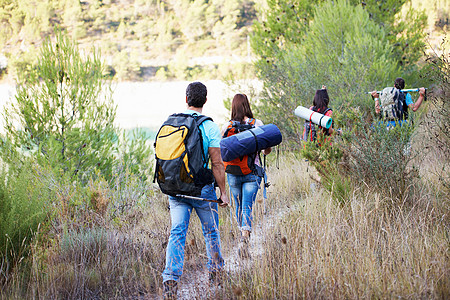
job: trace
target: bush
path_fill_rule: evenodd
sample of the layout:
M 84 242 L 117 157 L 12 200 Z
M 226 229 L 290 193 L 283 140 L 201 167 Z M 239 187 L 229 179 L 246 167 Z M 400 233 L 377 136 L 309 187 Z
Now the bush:
M 49 189 L 45 186 L 37 175 L 32 163 L 26 163 L 18 168 L 10 167 L 8 171 L 4 166 L 0 171 L 0 258 L 1 262 L 0 267 L 1 273 L 0 282 L 8 279 L 8 275 L 17 265 L 20 262 L 30 254 L 30 246 L 37 233 L 45 227 L 43 225 L 47 220 L 50 208 L 48 204 L 51 196 Z
M 348 145 L 343 146 L 348 157 L 346 164 L 348 172 L 348 176 L 355 182 L 364 182 L 366 187 L 392 199 L 393 203 L 400 204 L 406 199 L 418 176 L 417 168 L 412 163 L 415 155 L 411 148 L 411 136 L 415 127 L 410 123 L 402 126 L 398 126 L 387 128 L 385 124 L 380 122 L 375 125 L 363 127 L 365 130 L 359 130 L 350 140 Z
M 420 143 L 421 148 L 429 150 L 428 157 L 429 165 L 433 166 L 433 174 L 440 182 L 439 186 L 443 187 L 443 197 L 448 199 L 450 195 L 450 174 L 449 170 L 450 154 L 450 93 L 450 73 L 449 48 L 445 47 L 445 39 L 442 43 L 442 51 L 440 55 L 436 52 L 429 55 L 426 60 L 428 70 L 424 76 L 428 78 L 434 83 L 433 88 L 428 90 L 428 110 L 426 115 L 420 125 L 423 133 Z
M 321 179 L 316 179 L 327 191 L 331 193 L 333 198 L 343 205 L 350 196 L 353 186 L 348 178 L 343 171 L 339 163 L 343 156 L 341 149 L 335 145 L 331 144 L 330 139 L 322 134 L 319 134 L 317 138 L 317 142 L 304 142 L 300 151 L 301 155 L 313 165 L 317 171 Z
M 373 102 L 365 92 L 373 89 L 392 80 L 397 72 L 398 61 L 392 55 L 392 48 L 389 44 L 386 32 L 370 18 L 369 13 L 361 7 L 354 6 L 347 1 L 328 1 L 323 3 L 315 9 L 314 17 L 301 43 L 287 44 L 277 55 L 277 61 L 273 64 L 269 61 L 259 61 L 256 67 L 265 84 L 263 91 L 263 98 L 257 108 L 258 115 L 262 116 L 266 122 L 276 122 L 282 130 L 283 136 L 292 143 L 300 144 L 300 134 L 304 123 L 292 114 L 298 105 L 309 107 L 312 103 L 315 91 L 323 85 L 327 86 L 330 97 L 330 106 L 334 111 L 333 119 L 342 113 L 355 107 L 359 107 L 361 115 L 365 117 L 370 114 Z
M 91 56 L 82 54 L 75 43 L 62 33 L 58 33 L 55 42 L 48 38 L 41 48 L 40 54 L 36 65 L 19 74 L 17 89 L 16 101 L 4 110 L 6 138 L 24 153 L 34 156 L 41 156 L 57 170 L 61 170 L 83 180 L 87 181 L 95 169 L 99 169 L 105 177 L 111 174 L 113 145 L 116 139 L 114 124 L 115 112 L 116 108 L 111 97 L 112 93 L 104 79 L 105 68 L 98 54 L 94 51 Z

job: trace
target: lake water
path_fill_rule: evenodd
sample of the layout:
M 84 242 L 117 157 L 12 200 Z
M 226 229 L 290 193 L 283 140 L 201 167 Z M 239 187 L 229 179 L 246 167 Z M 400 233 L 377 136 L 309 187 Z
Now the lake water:
M 124 129 L 130 129 L 140 127 L 151 131 L 157 129 L 170 114 L 184 111 L 186 107 L 185 96 L 185 90 L 190 81 L 174 81 L 172 82 L 125 82 L 113 84 L 113 98 L 117 106 L 116 125 Z M 208 90 L 207 102 L 204 107 L 203 114 L 210 116 L 220 125 L 225 123 L 229 117 L 229 112 L 224 108 L 223 100 L 232 97 L 233 93 L 224 82 L 217 80 L 203 81 Z M 0 109 L 3 113 L 3 107 L 6 102 L 14 100 L 14 96 L 15 90 L 13 85 L 9 84 L 0 84 Z M 3 132 L 3 116 L 2 119 L 2 125 L 0 130 Z

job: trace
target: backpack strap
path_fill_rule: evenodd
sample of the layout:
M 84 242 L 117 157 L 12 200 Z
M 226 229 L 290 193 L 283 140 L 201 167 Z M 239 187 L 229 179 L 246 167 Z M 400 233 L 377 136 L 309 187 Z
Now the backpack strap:
M 236 121 L 231 120 L 230 119 L 229 124 L 222 137 L 222 138 L 226 138 L 227 137 L 229 132 L 233 127 L 235 124 L 236 126 Z
M 202 133 L 200 127 L 200 125 L 204 122 L 208 120 L 212 121 L 214 120 L 210 117 L 203 115 L 192 114 L 191 116 L 193 117 L 200 132 L 200 140 L 202 147 L 202 154 L 204 161 L 204 163 L 208 164 L 209 160 L 209 155 L 204 153 L 203 148 L 203 138 Z

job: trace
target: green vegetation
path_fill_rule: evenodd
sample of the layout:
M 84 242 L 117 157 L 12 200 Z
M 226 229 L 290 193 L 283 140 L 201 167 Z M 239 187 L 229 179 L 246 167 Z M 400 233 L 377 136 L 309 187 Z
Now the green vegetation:
M 91 57 L 82 58 L 77 48 L 67 37 L 59 33 L 54 43 L 48 40 L 44 43 L 36 67 L 30 70 L 20 70 L 17 89 L 16 101 L 5 111 L 6 135 L 7 139 L 16 147 L 26 151 L 40 153 L 56 169 L 60 169 L 67 173 L 86 179 L 91 175 L 94 169 L 98 169 L 106 176 L 111 176 L 111 171 L 115 139 L 113 123 L 115 115 L 115 108 L 103 77 L 104 72 L 103 67 L 96 53 Z M 100 100 L 102 91 L 106 93 L 104 101 Z
M 190 60 L 204 56 L 209 57 L 219 57 L 232 62 L 226 63 L 237 66 L 243 64 L 238 60 L 234 62 L 232 56 L 245 57 L 248 51 L 247 40 L 251 25 L 256 18 L 256 7 L 260 1 L 244 0 L 235 0 L 195 1 L 185 0 L 165 1 L 159 0 L 145 1 L 141 0 L 135 1 L 90 0 L 86 1 L 70 0 L 58 1 L 39 0 L 31 2 L 23 0 L 1 0 L 0 5 L 0 50 L 13 62 L 17 56 L 23 57 L 23 52 L 30 52 L 34 54 L 44 38 L 54 34 L 54 26 L 58 26 L 68 31 L 71 37 L 79 43 L 82 49 L 88 49 L 92 44 L 98 48 L 111 66 L 111 71 L 117 80 L 135 80 L 152 78 L 157 72 L 160 77 L 163 69 L 167 78 L 187 79 L 199 75 L 191 72 L 191 68 L 199 68 L 204 72 L 203 76 L 216 79 L 228 70 L 220 61 L 209 62 Z M 8 73 L 15 74 L 16 64 L 8 65 Z
M 34 239 L 49 230 L 43 225 L 48 219 L 50 212 L 50 208 L 51 194 L 46 186 L 39 179 L 39 174 L 32 163 L 28 162 L 20 167 L 10 166 L 8 170 L 0 169 L 0 268 L 1 274 L 10 274 L 23 259 L 27 259 L 32 252 L 32 245 L 38 241 Z M 29 264 L 22 264 L 20 269 L 24 274 L 28 274 L 30 269 Z M 0 286 L 4 285 L 6 276 L 2 275 L 0 278 Z
M 365 1 L 366 5 L 361 6 L 359 1 L 321 1 L 316 7 L 312 1 L 269 1 L 269 7 L 264 15 L 266 20 L 255 25 L 255 33 L 253 37 L 253 47 L 255 52 L 261 56 L 256 65 L 258 77 L 264 82 L 264 91 L 261 101 L 263 109 L 259 112 L 268 120 L 283 123 L 283 134 L 296 144 L 300 141 L 301 131 L 298 120 L 294 117 L 285 118 L 299 105 L 310 107 L 316 89 L 326 84 L 331 98 L 331 106 L 335 111 L 335 118 L 348 120 L 350 116 L 344 115 L 354 109 L 361 109 L 362 118 L 366 119 L 372 110 L 371 100 L 364 93 L 377 87 L 392 84 L 393 80 L 401 74 L 409 85 L 415 85 L 420 81 L 417 63 L 425 46 L 423 32 L 425 18 L 422 13 L 415 17 L 408 16 L 406 23 L 396 22 L 396 15 L 403 6 L 397 1 Z M 403 37 L 408 40 L 408 46 L 415 49 L 409 54 L 409 50 L 399 53 L 397 49 L 403 42 Z M 288 31 L 283 24 L 290 24 Z M 292 33 L 291 28 L 298 28 Z M 342 126 L 351 124 L 337 124 Z M 407 31 L 404 26 L 409 26 Z

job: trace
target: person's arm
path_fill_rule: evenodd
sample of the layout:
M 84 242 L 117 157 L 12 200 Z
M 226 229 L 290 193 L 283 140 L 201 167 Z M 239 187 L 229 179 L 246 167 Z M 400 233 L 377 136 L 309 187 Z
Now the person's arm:
M 377 91 L 374 91 L 370 94 L 374 97 L 375 103 L 375 113 L 378 114 L 381 112 L 381 108 L 379 100 L 379 93 L 378 95 Z
M 411 110 L 415 112 L 416 111 L 418 110 L 422 103 L 424 99 L 425 92 L 425 88 L 421 87 L 419 90 L 419 96 L 418 100 L 414 103 L 412 103 L 408 105 Z
M 220 199 L 224 202 L 218 205 L 222 206 L 227 206 L 229 202 L 228 197 L 226 192 L 225 177 L 224 165 L 221 157 L 220 148 L 216 147 L 211 147 L 209 148 L 208 149 L 209 155 L 211 159 L 211 166 L 213 174 L 220 191 Z

